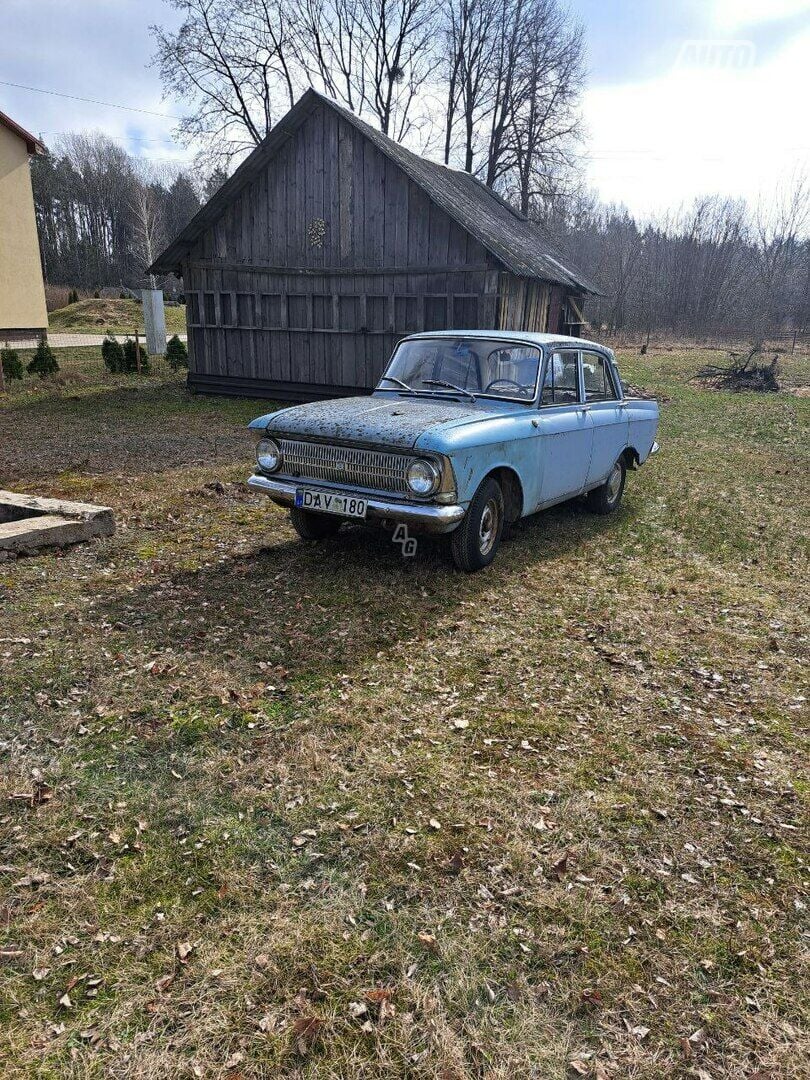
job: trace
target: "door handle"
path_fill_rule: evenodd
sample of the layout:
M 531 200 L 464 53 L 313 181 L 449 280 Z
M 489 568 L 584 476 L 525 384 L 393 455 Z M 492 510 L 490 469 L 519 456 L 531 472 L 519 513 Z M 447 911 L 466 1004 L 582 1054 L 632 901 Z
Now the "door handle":
M 586 412 L 590 411 L 591 406 L 587 404 L 583 404 L 578 407 L 578 411 L 582 413 L 586 413 Z

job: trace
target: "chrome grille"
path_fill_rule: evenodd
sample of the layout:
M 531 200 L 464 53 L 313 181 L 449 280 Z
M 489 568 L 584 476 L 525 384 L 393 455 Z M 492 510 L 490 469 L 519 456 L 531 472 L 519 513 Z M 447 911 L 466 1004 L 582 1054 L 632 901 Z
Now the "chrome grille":
M 280 472 L 299 478 L 317 480 L 407 495 L 406 472 L 411 459 L 406 455 L 394 454 L 349 447 L 287 439 L 278 439 L 284 457 Z

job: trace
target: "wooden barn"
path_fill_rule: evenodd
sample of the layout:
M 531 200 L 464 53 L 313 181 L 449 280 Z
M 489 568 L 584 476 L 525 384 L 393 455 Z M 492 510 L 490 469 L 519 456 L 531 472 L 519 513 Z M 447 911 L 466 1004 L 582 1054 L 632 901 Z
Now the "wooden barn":
M 563 265 L 539 228 L 475 178 L 413 154 L 329 99 L 309 89 L 154 263 L 154 273 L 175 272 L 183 277 L 187 304 L 190 386 L 193 390 L 303 400 L 367 391 L 375 386 L 398 339 L 410 332 L 434 329 L 497 328 L 579 333 L 583 298 L 594 289 L 574 270 Z

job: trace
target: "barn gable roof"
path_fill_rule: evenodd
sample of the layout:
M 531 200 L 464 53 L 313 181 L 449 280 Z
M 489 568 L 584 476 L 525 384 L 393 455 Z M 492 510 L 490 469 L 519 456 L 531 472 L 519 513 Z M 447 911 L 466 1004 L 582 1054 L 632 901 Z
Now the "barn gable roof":
M 337 112 L 365 136 L 381 152 L 401 168 L 429 197 L 498 259 L 507 270 L 519 276 L 537 278 L 593 294 L 599 291 L 577 271 L 565 265 L 539 225 L 529 220 L 486 185 L 468 173 L 433 162 L 410 151 L 329 98 L 310 89 L 271 130 L 262 142 L 227 180 L 154 263 L 151 271 L 161 273 L 173 271 L 202 233 L 216 221 L 236 195 L 266 167 L 284 143 L 294 135 L 314 109 L 323 105 Z

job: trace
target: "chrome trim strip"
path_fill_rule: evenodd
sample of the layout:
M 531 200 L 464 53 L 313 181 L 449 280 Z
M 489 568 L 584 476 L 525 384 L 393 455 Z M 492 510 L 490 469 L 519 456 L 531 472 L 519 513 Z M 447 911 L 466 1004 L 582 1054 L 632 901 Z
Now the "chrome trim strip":
M 429 532 L 440 533 L 448 532 L 455 528 L 464 516 L 465 508 L 459 505 L 407 504 L 359 495 L 366 498 L 368 516 L 375 519 L 388 519 L 414 525 Z M 296 487 L 309 485 L 305 480 L 300 484 L 287 481 L 271 479 L 265 476 L 254 474 L 247 481 L 248 486 L 266 495 L 279 505 L 290 507 L 294 505 Z
M 660 446 L 658 442 L 654 441 L 650 451 L 650 457 L 656 453 L 660 450 Z

